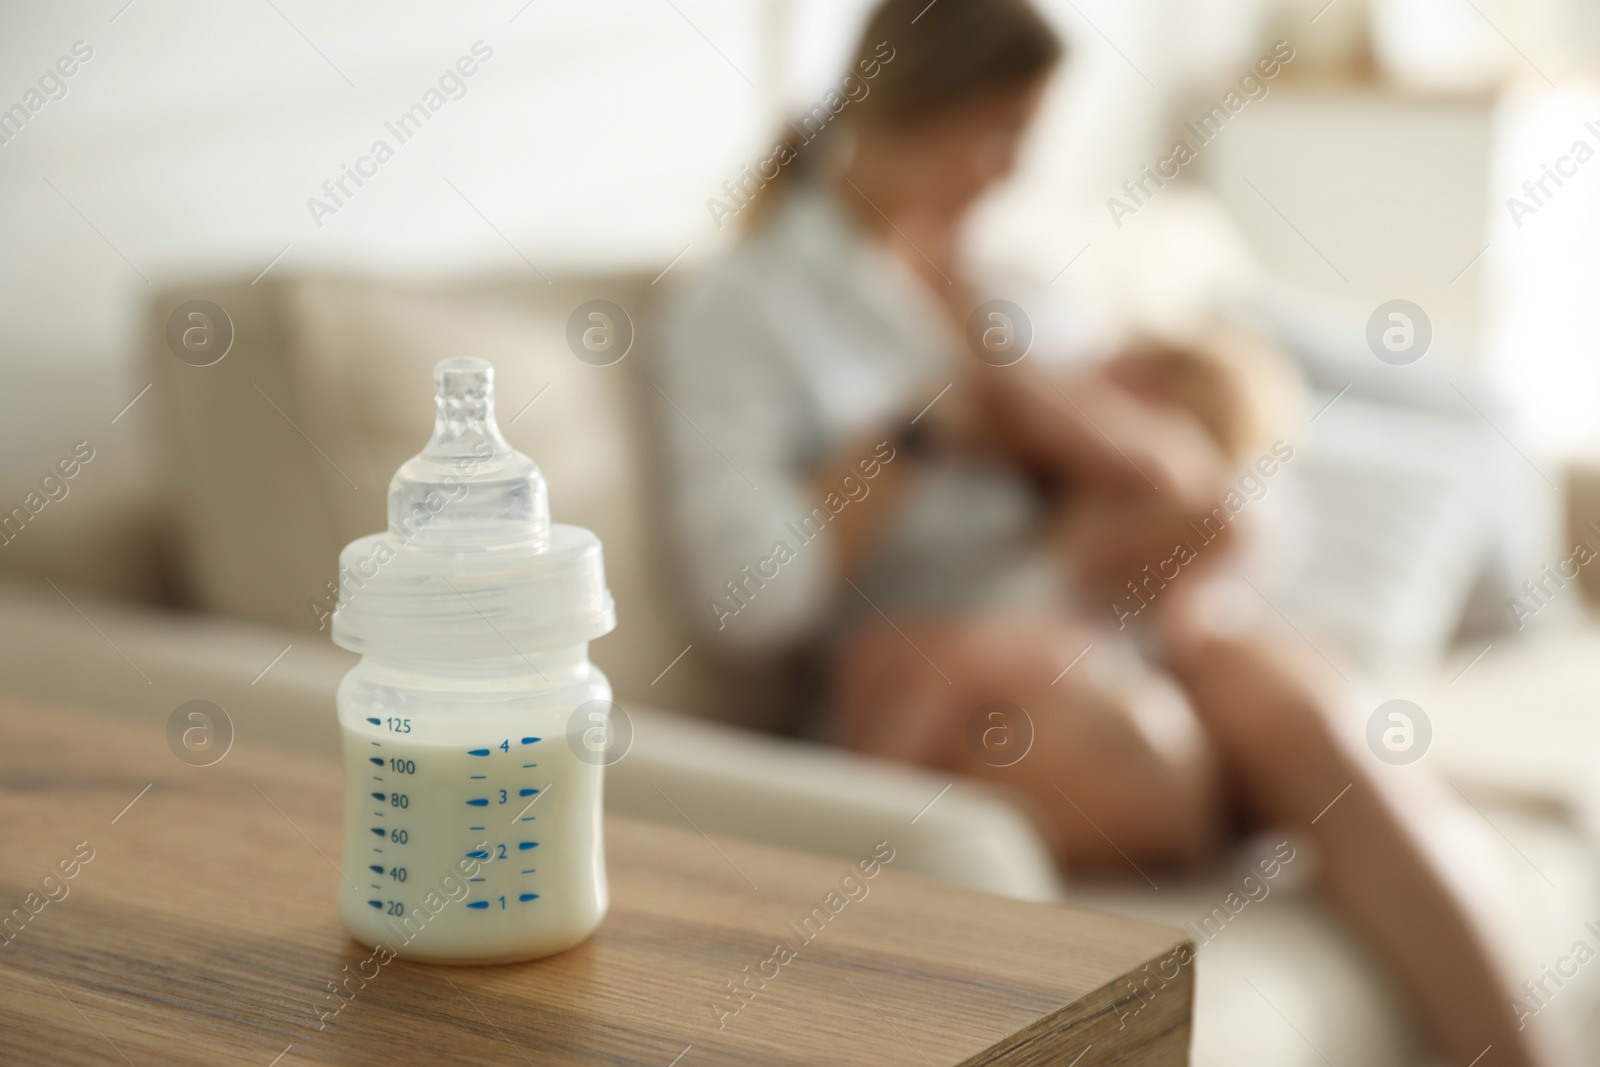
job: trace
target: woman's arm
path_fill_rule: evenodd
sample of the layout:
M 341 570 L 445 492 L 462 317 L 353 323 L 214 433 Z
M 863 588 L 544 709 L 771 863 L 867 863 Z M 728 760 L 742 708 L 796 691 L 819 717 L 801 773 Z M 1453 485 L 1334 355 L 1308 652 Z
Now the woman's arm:
M 838 528 L 833 545 L 837 576 L 854 580 L 881 542 L 895 514 L 899 511 L 919 468 L 929 456 L 953 452 L 997 455 L 1005 451 L 972 401 L 972 391 L 961 378 L 918 413 L 907 409 L 895 419 L 885 419 L 870 431 L 858 434 L 811 469 L 810 483 L 818 501 L 825 501 L 828 495 L 853 492 L 860 494 L 830 524 Z
M 887 427 L 858 436 L 813 467 L 808 480 L 815 500 L 833 516 L 828 524 L 833 544 L 833 572 L 838 579 L 855 579 L 882 539 L 905 494 L 916 460 L 913 449 L 906 447 L 905 435 Z M 835 513 L 828 506 L 831 501 L 841 509 Z M 891 437 L 901 439 L 898 448 Z
M 1158 404 L 1137 395 L 1097 371 L 1058 378 L 1025 363 L 1007 367 L 978 367 L 970 376 L 976 402 L 992 432 L 1023 462 L 1086 488 L 1122 495 L 1162 494 L 1177 510 L 1192 511 L 1207 508 L 1224 489 L 1230 469 L 1215 441 L 1195 417 L 1176 405 Z

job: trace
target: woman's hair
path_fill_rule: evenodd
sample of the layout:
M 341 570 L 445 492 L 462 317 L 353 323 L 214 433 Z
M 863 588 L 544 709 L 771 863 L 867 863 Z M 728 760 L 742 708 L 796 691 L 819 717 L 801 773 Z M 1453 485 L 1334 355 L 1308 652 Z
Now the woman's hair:
M 1026 90 L 1050 74 L 1065 54 L 1061 39 L 1027 0 L 883 0 L 868 20 L 845 76 L 819 106 L 782 126 L 774 143 L 775 175 L 761 174 L 761 189 L 745 206 L 750 226 L 760 226 L 795 180 L 817 165 L 843 125 L 860 132 L 905 128 L 943 115 L 975 100 Z

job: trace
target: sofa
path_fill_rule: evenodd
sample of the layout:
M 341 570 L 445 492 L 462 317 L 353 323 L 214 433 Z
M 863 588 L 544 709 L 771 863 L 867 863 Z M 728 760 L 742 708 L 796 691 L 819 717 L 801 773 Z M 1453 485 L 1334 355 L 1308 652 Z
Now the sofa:
M 1306 848 L 1266 895 L 1219 932 L 1200 925 L 1274 837 L 1250 841 L 1206 871 L 1088 882 L 1057 869 L 1043 828 L 1005 791 L 778 736 L 748 710 L 761 676 L 714 658 L 677 608 L 659 530 L 649 390 L 652 309 L 659 294 L 650 274 L 541 280 L 524 276 L 421 281 L 285 272 L 257 280 L 203 280 L 167 287 L 149 302 L 139 362 L 124 379 L 55 383 L 72 410 L 53 409 L 38 431 L 95 449 L 66 496 L 39 511 L 0 552 L 0 686 L 13 693 L 145 719 L 158 730 L 184 701 L 203 698 L 225 709 L 239 746 L 274 745 L 328 753 L 337 747 L 333 691 L 354 658 L 331 644 L 325 620 L 340 546 L 382 526 L 389 475 L 425 441 L 432 417 L 430 367 L 441 357 L 472 354 L 495 363 L 501 428 L 545 470 L 556 518 L 598 532 L 621 625 L 590 649 L 636 726 L 631 750 L 608 770 L 608 808 L 719 835 L 851 858 L 872 841 L 891 836 L 907 871 L 1016 898 L 1058 900 L 1185 925 L 1200 943 L 1194 1060 L 1199 1066 L 1337 1064 L 1396 1067 L 1424 1062 L 1405 1008 L 1362 950 L 1306 889 L 1316 859 Z M 1402 695 L 1429 709 L 1436 743 L 1429 755 L 1480 816 L 1459 827 L 1460 860 L 1520 903 L 1503 921 L 1509 949 L 1530 978 L 1568 950 L 1600 903 L 1592 768 L 1600 737 L 1591 715 L 1600 677 L 1584 668 L 1600 651 L 1600 632 L 1580 623 L 1523 640 L 1468 645 L 1366 682 L 1374 701 Z M 633 350 L 608 367 L 581 360 L 567 347 L 567 319 L 580 303 L 600 297 L 625 308 L 637 331 Z M 206 367 L 178 357 L 168 339 L 173 310 L 196 299 L 222 307 L 232 328 L 227 353 Z M 1591 1056 L 1600 975 L 1580 973 L 1537 1020 L 1578 1057 Z M 1574 518 L 1593 499 L 1574 490 Z

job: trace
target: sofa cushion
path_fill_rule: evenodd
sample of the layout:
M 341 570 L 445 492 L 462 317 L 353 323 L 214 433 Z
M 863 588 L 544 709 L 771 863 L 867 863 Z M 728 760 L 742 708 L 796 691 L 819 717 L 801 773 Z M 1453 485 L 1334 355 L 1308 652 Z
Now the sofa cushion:
M 605 545 L 608 580 L 618 604 L 620 627 L 591 650 L 620 695 L 696 711 L 713 705 L 701 668 L 690 655 L 653 686 L 652 682 L 686 646 L 662 593 L 646 489 L 644 432 L 633 408 L 642 359 L 638 351 L 604 368 L 579 360 L 566 345 L 567 318 L 580 303 L 601 296 L 633 310 L 642 307 L 647 286 L 637 278 L 547 284 L 536 279 L 431 285 L 333 277 L 286 277 L 254 284 L 196 285 L 170 291 L 155 303 L 148 356 L 161 402 L 162 472 L 175 503 L 181 554 L 193 606 L 241 618 L 325 632 L 339 550 L 348 541 L 384 527 L 387 484 L 396 468 L 422 448 L 433 426 L 432 366 L 443 357 L 468 355 L 486 358 L 496 366 L 499 422 L 512 444 L 535 459 L 548 478 L 555 518 L 594 529 Z M 235 328 L 232 349 L 217 363 L 200 368 L 173 357 L 165 342 L 165 318 L 179 303 L 199 297 L 224 308 Z
M 75 599 L 80 592 L 103 598 L 156 601 L 170 598 L 163 548 L 163 509 L 155 494 L 147 438 L 153 418 L 142 367 L 113 366 L 102 359 L 80 354 L 76 359 L 36 358 L 14 360 L 6 375 L 7 402 L 0 421 L 0 576 L 34 582 L 48 592 L 47 580 Z

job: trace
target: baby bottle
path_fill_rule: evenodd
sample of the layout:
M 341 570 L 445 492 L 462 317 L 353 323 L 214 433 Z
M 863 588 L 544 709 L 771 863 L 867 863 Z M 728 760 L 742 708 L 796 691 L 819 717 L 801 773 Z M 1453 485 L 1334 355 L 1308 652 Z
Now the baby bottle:
M 340 914 L 355 939 L 405 958 L 450 963 L 485 963 L 532 959 L 562 951 L 588 938 L 605 915 L 608 899 L 602 840 L 602 761 L 586 745 L 569 743 L 571 721 L 591 731 L 609 707 L 610 683 L 587 659 L 587 644 L 616 625 L 598 539 L 587 529 L 551 524 L 546 483 L 533 461 L 510 447 L 494 420 L 491 364 L 474 358 L 441 361 L 434 370 L 437 412 L 432 439 L 393 478 L 387 495 L 388 530 L 353 541 L 341 551 L 339 600 L 332 626 L 334 642 L 362 656 L 336 694 L 347 781 Z

